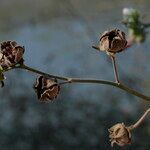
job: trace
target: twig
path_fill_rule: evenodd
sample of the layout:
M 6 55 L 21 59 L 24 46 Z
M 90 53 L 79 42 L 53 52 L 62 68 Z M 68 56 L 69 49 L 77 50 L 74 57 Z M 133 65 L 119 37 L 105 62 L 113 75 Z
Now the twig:
M 136 91 L 126 86 L 121 83 L 120 84 L 113 82 L 104 80 L 94 79 L 89 79 L 73 78 L 60 76 L 54 75 L 49 74 L 35 69 L 27 66 L 25 65 L 21 65 L 19 66 L 18 66 L 14 68 L 11 69 L 13 69 L 18 68 L 26 70 L 31 72 L 34 73 L 45 76 L 52 78 L 56 78 L 61 80 L 68 81 L 68 83 L 90 83 L 101 84 L 110 85 L 118 88 L 122 90 L 126 91 L 126 92 L 131 94 L 142 99 L 150 102 L 150 97 L 143 95 L 143 94 Z
M 129 127 L 131 131 L 132 130 L 138 128 L 143 122 L 146 117 L 150 111 L 150 108 L 148 108 L 142 116 L 143 117 L 139 117 L 141 118 L 134 124 Z
M 116 65 L 115 56 L 110 56 L 111 58 L 113 67 L 115 78 L 116 83 L 120 83 L 119 80 L 118 72 L 117 69 Z

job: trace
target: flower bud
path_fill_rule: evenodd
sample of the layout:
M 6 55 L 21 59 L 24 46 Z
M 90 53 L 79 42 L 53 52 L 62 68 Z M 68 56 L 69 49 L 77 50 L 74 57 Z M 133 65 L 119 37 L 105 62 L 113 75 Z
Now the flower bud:
M 60 90 L 60 86 L 58 84 L 56 79 L 54 79 L 48 78 L 44 76 L 40 76 L 40 77 L 36 79 L 36 84 L 35 82 L 34 88 L 37 94 L 37 96 L 39 100 L 39 101 L 44 102 L 46 102 L 50 100 L 51 101 L 55 99 L 58 95 Z
M 131 134 L 129 128 L 124 125 L 124 123 L 119 123 L 115 125 L 108 130 L 110 134 L 109 137 L 111 142 L 111 146 L 113 146 L 114 142 L 115 143 L 120 146 L 124 146 L 130 144 L 131 142 Z
M 109 53 L 113 53 L 114 54 L 122 51 L 126 48 L 127 42 L 125 37 L 125 33 L 117 29 L 116 29 L 109 31 L 105 31 L 100 38 L 99 49 L 102 51 L 106 51 L 109 55 Z
M 0 64 L 3 69 L 9 69 L 7 68 L 12 67 L 14 66 L 20 62 L 24 60 L 23 59 L 22 56 L 23 58 L 24 48 L 22 46 L 16 45 L 18 44 L 14 41 L 5 41 L 7 42 L 3 42 L 1 43 L 0 56 Z

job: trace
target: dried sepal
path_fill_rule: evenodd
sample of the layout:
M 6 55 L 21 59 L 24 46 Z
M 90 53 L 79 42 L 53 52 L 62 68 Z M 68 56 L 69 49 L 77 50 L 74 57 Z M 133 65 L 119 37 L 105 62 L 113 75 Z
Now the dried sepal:
M 124 146 L 130 144 L 131 144 L 131 135 L 130 128 L 127 127 L 123 124 L 125 123 L 119 123 L 113 126 L 109 129 L 108 128 L 109 134 L 109 136 L 111 143 L 112 148 L 114 144 L 115 143 L 120 146 Z
M 4 79 L 6 79 L 6 78 L 3 73 L 4 71 L 2 67 L 0 65 L 0 81 L 1 87 L 4 87 Z
M 102 51 L 107 51 L 105 52 L 109 55 L 112 55 L 119 52 L 123 51 L 126 47 L 127 43 L 127 41 L 125 37 L 125 33 L 121 31 L 119 29 L 115 29 L 110 31 L 105 31 L 100 38 L 100 41 L 98 46 L 96 47 L 97 46 L 93 46 L 93 48 L 97 47 L 95 48 L 98 49 Z
M 60 86 L 58 84 L 56 79 L 49 78 L 44 76 L 40 76 L 40 77 L 36 79 L 36 83 L 34 84 L 34 88 L 37 94 L 37 96 L 39 100 L 39 101 L 43 102 L 52 101 L 58 96 L 60 90 Z
M 4 79 L 6 79 L 6 78 L 3 73 L 0 73 L 0 81 L 1 87 L 4 87 Z
M 19 63 L 23 61 L 23 59 L 24 47 L 20 46 L 14 41 L 6 41 L 1 43 L 0 54 L 0 64 L 3 69 L 7 69 L 14 66 Z

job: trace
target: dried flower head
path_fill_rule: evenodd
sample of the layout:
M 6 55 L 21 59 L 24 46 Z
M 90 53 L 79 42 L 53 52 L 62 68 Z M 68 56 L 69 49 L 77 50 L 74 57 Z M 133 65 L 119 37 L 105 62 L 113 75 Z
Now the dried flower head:
M 56 79 L 54 79 L 48 78 L 44 76 L 40 76 L 40 77 L 36 79 L 36 84 L 35 82 L 34 88 L 37 94 L 39 101 L 44 102 L 46 102 L 50 100 L 51 101 L 55 99 L 58 95 L 60 90 L 60 86 L 58 84 Z
M 115 125 L 108 130 L 110 134 L 109 137 L 111 142 L 111 146 L 113 146 L 114 142 L 115 143 L 120 146 L 122 146 L 127 145 L 131 143 L 131 136 L 130 129 L 123 124 L 125 123 L 119 123 Z
M 3 69 L 8 69 L 6 68 L 12 67 L 17 64 L 21 62 L 22 60 L 23 62 L 23 59 L 24 47 L 17 45 L 18 44 L 14 41 L 5 41 L 7 42 L 3 42 L 1 43 L 0 56 L 0 64 Z
M 94 46 L 92 47 L 98 49 L 102 51 L 106 51 L 108 55 L 109 54 L 114 54 L 122 51 L 126 48 L 127 42 L 126 38 L 125 37 L 125 33 L 121 31 L 119 29 L 115 29 L 110 31 L 105 31 L 100 38 L 100 41 L 98 46 L 96 47 Z

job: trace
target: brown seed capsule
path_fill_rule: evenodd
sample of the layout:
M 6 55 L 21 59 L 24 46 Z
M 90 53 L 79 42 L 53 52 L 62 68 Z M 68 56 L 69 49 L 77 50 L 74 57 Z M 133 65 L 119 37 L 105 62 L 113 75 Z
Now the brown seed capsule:
M 34 88 L 37 94 L 39 101 L 43 102 L 52 101 L 58 96 L 60 90 L 60 86 L 58 84 L 56 79 L 53 79 L 42 76 L 39 77 L 39 79 L 38 77 L 34 86 Z
M 6 68 L 12 67 L 22 61 L 23 61 L 23 59 L 24 47 L 17 45 L 18 44 L 14 41 L 5 41 L 7 42 L 3 42 L 1 43 L 0 56 L 0 64 L 3 69 L 8 69 Z
M 130 144 L 131 142 L 131 134 L 129 128 L 124 125 L 124 123 L 119 123 L 115 125 L 108 130 L 110 134 L 109 137 L 111 142 L 111 146 L 113 146 L 114 142 L 115 143 L 120 146 L 124 146 Z
M 104 51 L 108 52 L 106 53 L 108 54 L 112 54 L 110 53 L 114 54 L 122 51 L 126 48 L 127 42 L 126 38 L 125 37 L 125 33 L 119 30 L 119 29 L 115 29 L 110 31 L 105 31 L 100 38 L 100 42 L 97 48 L 99 48 L 99 50 Z

